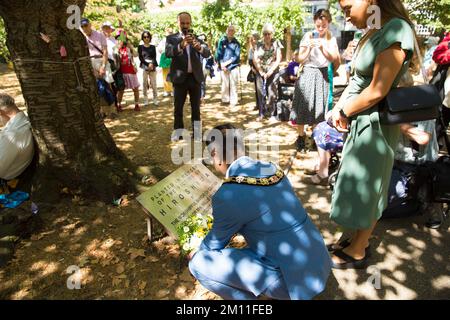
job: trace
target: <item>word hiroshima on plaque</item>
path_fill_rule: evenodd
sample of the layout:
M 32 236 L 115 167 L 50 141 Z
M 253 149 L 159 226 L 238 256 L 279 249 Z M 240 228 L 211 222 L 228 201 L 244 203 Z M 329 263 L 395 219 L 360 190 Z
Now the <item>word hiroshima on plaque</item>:
M 180 236 L 180 227 L 188 218 L 200 215 L 206 217 L 212 214 L 211 198 L 221 186 L 222 181 L 218 178 L 207 168 L 202 164 L 186 164 L 152 187 L 137 198 L 138 202 L 143 206 L 145 212 L 157 219 L 165 228 L 169 234 L 179 240 Z M 147 219 L 149 226 L 148 234 L 150 241 L 152 238 L 151 231 L 150 216 Z

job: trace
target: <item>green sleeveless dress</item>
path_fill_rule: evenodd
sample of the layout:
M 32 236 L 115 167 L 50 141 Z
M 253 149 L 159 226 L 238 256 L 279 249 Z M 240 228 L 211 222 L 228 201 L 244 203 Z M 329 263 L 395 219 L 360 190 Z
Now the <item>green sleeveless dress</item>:
M 394 152 L 400 136 L 400 129 L 398 125 L 380 125 L 377 105 L 351 118 L 350 132 L 344 146 L 341 165 L 336 183 L 332 200 L 331 219 L 348 229 L 368 229 L 379 219 L 387 204 L 387 196 L 394 159 Z M 354 71 L 350 83 L 350 93 L 347 102 L 356 97 L 372 82 L 374 65 L 377 55 L 398 42 L 407 55 L 402 68 L 392 86 L 396 87 L 400 79 L 407 70 L 414 51 L 414 33 L 412 28 L 404 19 L 394 18 L 387 23 L 370 38 L 363 46 L 354 60 Z

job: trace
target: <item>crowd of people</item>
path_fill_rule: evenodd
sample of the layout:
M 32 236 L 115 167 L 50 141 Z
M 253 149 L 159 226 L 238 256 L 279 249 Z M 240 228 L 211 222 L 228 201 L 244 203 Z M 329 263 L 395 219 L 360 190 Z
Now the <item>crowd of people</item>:
M 404 199 L 398 186 L 415 167 L 427 162 L 435 162 L 439 156 L 439 134 L 434 120 L 396 125 L 385 125 L 380 119 L 378 106 L 391 90 L 404 83 L 409 70 L 413 68 L 420 53 L 416 50 L 414 25 L 400 0 L 378 1 L 381 11 L 382 29 L 368 28 L 369 2 L 339 0 L 348 21 L 366 33 L 357 32 L 342 56 L 336 39 L 328 29 L 333 18 L 328 10 L 322 9 L 314 13 L 314 30 L 305 33 L 287 68 L 286 81 L 294 86 L 290 119 L 299 134 L 295 145 L 300 152 L 306 149 L 306 126 L 311 126 L 318 153 L 317 165 L 304 173 L 311 176 L 304 181 L 316 185 L 328 185 L 330 160 L 333 154 L 342 151 L 340 167 L 334 187 L 330 218 L 344 229 L 352 231 L 351 237 L 327 247 L 320 233 L 307 214 L 284 173 L 274 165 L 249 158 L 235 136 L 229 145 L 229 131 L 239 134 L 235 127 L 228 124 L 215 127 L 222 135 L 221 140 L 214 136 L 208 138 L 207 145 L 216 170 L 225 177 L 224 183 L 212 199 L 214 224 L 198 251 L 190 253 L 190 272 L 207 288 L 226 299 L 254 299 L 262 295 L 276 299 L 311 299 L 325 289 L 331 269 L 359 269 L 367 267 L 371 255 L 370 238 L 377 223 L 382 217 L 392 215 L 392 203 L 399 198 Z M 178 30 L 166 29 L 166 36 L 158 46 L 153 45 L 151 31 L 142 32 L 140 45 L 135 48 L 122 27 L 116 32 L 110 22 L 102 23 L 102 32 L 94 31 L 88 18 L 81 21 L 81 29 L 86 38 L 100 96 L 104 100 L 103 111 L 106 117 L 114 117 L 126 107 L 122 103 L 125 89 L 134 91 L 134 111 L 141 111 L 138 68 L 142 69 L 144 105 L 149 105 L 148 92 L 151 87 L 153 103 L 156 107 L 159 103 L 156 72 L 159 66 L 163 71 L 164 96 L 173 96 L 174 109 L 173 142 L 185 138 L 180 130 L 184 129 L 183 110 L 188 94 L 191 107 L 191 126 L 194 131 L 201 118 L 201 107 L 205 94 L 205 74 L 213 75 L 212 60 L 217 62 L 222 81 L 221 94 L 223 103 L 232 107 L 239 104 L 238 86 L 241 45 L 235 36 L 237 26 L 230 25 L 216 46 L 214 59 L 205 37 L 196 36 L 191 29 L 193 19 L 189 13 L 183 12 L 177 15 Z M 274 37 L 275 31 L 272 24 L 266 23 L 261 32 L 251 33 L 248 60 L 251 70 L 247 79 L 255 85 L 255 100 L 260 119 L 277 115 L 278 86 L 280 79 L 283 45 Z M 13 150 L 0 153 L 0 178 L 6 180 L 18 177 L 29 164 L 34 151 L 29 121 L 8 95 L 0 94 L 0 118 L 6 125 L 0 137 L 0 149 Z M 428 76 L 439 74 L 443 101 L 442 114 L 444 128 L 449 125 L 450 33 L 444 39 L 428 38 L 423 72 Z M 333 103 L 333 77 L 342 60 L 345 64 L 348 85 L 337 103 Z M 235 233 L 243 234 L 247 243 L 246 249 L 226 248 Z

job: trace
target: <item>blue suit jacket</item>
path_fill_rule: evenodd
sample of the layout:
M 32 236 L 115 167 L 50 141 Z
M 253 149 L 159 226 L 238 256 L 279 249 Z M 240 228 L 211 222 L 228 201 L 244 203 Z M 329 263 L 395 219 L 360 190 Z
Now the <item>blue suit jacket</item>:
M 214 223 L 211 230 L 202 243 L 200 250 L 221 250 L 227 245 L 234 234 L 239 232 L 246 240 L 249 248 L 257 254 L 265 264 L 279 269 L 287 286 L 291 299 L 310 299 L 321 292 L 325 287 L 331 268 L 331 260 L 321 234 L 307 215 L 286 176 L 280 183 L 272 186 L 256 186 L 236 184 L 223 184 L 212 199 Z M 229 166 L 228 175 L 233 176 L 266 177 L 275 174 L 277 169 L 275 165 L 253 160 L 248 157 L 242 157 Z M 263 281 L 260 287 L 253 282 L 253 292 L 257 297 L 267 288 L 263 286 Z

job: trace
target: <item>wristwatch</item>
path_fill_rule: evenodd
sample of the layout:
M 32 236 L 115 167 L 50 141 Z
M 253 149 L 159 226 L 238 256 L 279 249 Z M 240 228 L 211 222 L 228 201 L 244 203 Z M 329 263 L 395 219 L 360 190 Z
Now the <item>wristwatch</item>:
M 339 110 L 340 115 L 344 118 L 347 119 L 348 119 L 348 117 L 343 110 L 343 108 Z

